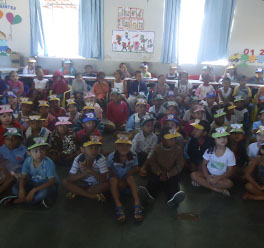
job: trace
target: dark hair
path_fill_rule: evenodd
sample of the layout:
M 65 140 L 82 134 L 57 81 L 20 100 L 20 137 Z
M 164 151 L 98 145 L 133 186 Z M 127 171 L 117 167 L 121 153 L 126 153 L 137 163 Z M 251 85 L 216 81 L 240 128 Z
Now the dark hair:
M 11 71 L 9 74 L 9 76 L 10 78 L 12 74 L 17 73 L 16 71 Z
M 89 67 L 92 69 L 93 69 L 92 65 L 85 65 L 84 69 L 85 67 L 85 69 Z
M 229 82 L 230 84 L 231 82 L 230 78 L 226 77 L 222 79 L 222 83 L 225 81 Z
M 15 120 L 13 113 L 9 113 L 12 114 L 12 122 L 11 123 L 13 124 Z M 1 115 L 0 113 L 0 116 L 4 114 L 6 113 L 2 113 Z M 0 121 L 0 125 L 2 125 L 1 120 Z
M 38 65 L 35 67 L 35 70 L 42 70 L 43 69 L 42 66 Z
M 188 73 L 183 71 L 184 72 L 179 72 L 179 75 L 178 80 L 181 80 L 182 75 L 187 75 L 187 80 L 188 78 Z
M 141 74 L 142 76 L 142 72 L 138 70 L 135 72 L 135 77 L 137 74 Z
M 120 153 L 116 150 L 114 154 L 114 156 L 113 161 L 117 163 L 120 163 Z M 130 150 L 127 155 L 127 160 L 130 161 L 134 159 L 134 156 L 132 152 Z M 125 167 L 125 164 L 122 166 Z
M 203 131 L 207 132 L 207 135 L 209 133 L 210 129 L 210 123 L 206 120 L 202 120 L 199 122 L 199 126 L 200 125 L 204 127 L 204 130 Z
M 245 75 L 241 75 L 238 79 L 238 83 L 239 82 L 246 79 L 247 77 Z
M 226 112 L 228 112 L 228 107 L 232 106 L 232 104 L 230 103 L 228 103 L 224 105 L 224 112 L 228 113 Z
M 169 130 L 172 128 L 170 127 L 163 127 L 160 132 L 160 138 L 163 139 L 163 136 L 169 133 Z
M 125 77 L 122 71 L 118 69 L 119 70 L 114 71 L 120 74 L 120 77 L 122 81 Z
M 166 77 L 162 74 L 158 76 L 158 79 L 161 79 L 159 78 L 163 76 L 164 77 Z
M 122 65 L 126 65 L 127 67 L 127 64 L 123 62 L 121 63 L 120 63 L 119 67 L 120 69 Z
M 78 72 L 75 74 L 75 78 L 76 78 L 80 75 L 82 75 L 82 73 Z
M 99 72 L 97 75 L 97 79 L 100 77 L 105 77 L 105 73 L 103 72 Z

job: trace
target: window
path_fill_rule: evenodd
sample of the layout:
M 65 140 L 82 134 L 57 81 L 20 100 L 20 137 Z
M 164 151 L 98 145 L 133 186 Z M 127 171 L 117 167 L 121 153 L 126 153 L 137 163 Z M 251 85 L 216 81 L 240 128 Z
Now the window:
M 78 44 L 79 14 L 79 0 L 41 0 L 41 7 L 44 30 L 48 53 L 48 56 L 61 57 L 78 57 L 79 44 Z
M 179 64 L 197 64 L 197 59 L 200 40 L 201 31 L 203 22 L 204 14 L 204 8 L 205 0 L 182 0 L 181 3 L 180 13 L 179 34 Z

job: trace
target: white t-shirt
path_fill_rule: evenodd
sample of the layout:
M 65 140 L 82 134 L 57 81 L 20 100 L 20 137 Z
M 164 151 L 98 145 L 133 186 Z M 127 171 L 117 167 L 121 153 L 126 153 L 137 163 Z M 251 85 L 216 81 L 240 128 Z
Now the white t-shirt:
M 236 162 L 234 154 L 230 149 L 226 147 L 226 151 L 225 152 L 221 157 L 217 157 L 214 152 L 211 154 L 208 153 L 208 148 L 205 152 L 203 156 L 204 159 L 210 162 L 207 163 L 207 168 L 210 174 L 219 176 L 224 174 L 225 173 L 226 173 L 228 166 L 235 166 L 236 164 Z
M 244 120 L 244 114 L 249 111 L 245 108 L 242 110 L 240 110 L 234 109 L 234 112 L 238 123 L 242 123 Z
M 237 118 L 235 115 L 231 115 L 231 119 L 229 120 L 227 120 L 226 116 L 225 119 L 224 124 L 227 126 L 231 125 L 229 124 L 234 124 L 238 123 Z
M 36 77 L 34 80 L 36 90 L 37 89 L 45 89 L 48 81 L 48 79 L 46 79 L 38 80 Z
M 122 80 L 120 83 L 118 83 L 114 81 L 114 88 L 118 88 L 120 91 L 120 93 L 124 93 L 124 86 L 123 88 L 124 85 Z
M 250 158 L 257 157 L 259 151 L 258 142 L 257 142 L 250 144 L 248 148 L 248 155 Z
M 187 83 L 185 84 L 181 84 L 180 82 L 176 82 L 175 85 L 175 87 L 177 91 L 177 93 L 188 94 L 190 90 L 191 89 L 193 88 L 192 83 L 191 83 L 187 81 Z

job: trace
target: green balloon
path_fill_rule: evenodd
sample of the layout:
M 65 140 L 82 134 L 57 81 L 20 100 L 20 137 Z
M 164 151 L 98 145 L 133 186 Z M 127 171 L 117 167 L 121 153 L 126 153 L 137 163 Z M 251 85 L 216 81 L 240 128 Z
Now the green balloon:
M 22 22 L 22 19 L 20 15 L 17 15 L 14 17 L 13 24 L 18 24 Z

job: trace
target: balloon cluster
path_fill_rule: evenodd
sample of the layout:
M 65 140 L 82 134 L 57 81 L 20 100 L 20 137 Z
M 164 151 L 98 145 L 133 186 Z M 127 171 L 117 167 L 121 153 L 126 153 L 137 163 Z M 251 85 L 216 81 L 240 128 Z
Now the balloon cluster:
M 22 19 L 20 15 L 15 15 L 14 17 L 13 13 L 10 12 L 6 14 L 6 18 L 11 25 L 16 24 L 18 24 L 22 22 Z M 3 13 L 0 9 L 0 20 L 3 16 Z

